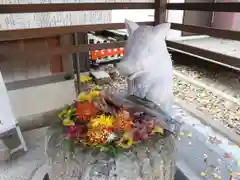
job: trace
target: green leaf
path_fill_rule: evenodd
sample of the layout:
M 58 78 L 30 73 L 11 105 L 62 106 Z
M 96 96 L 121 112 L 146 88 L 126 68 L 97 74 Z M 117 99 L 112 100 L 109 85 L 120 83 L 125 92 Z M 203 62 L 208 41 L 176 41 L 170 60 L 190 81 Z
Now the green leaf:
M 117 155 L 121 153 L 122 153 L 122 151 L 123 149 L 119 147 L 115 147 L 115 148 Z
M 94 147 L 98 148 L 101 152 L 106 152 L 108 149 L 109 148 L 101 144 L 99 144 Z
M 63 110 L 59 113 L 57 115 L 59 118 L 64 119 L 66 118 L 68 111 L 68 109 L 65 109 Z
M 73 152 L 74 152 L 75 148 L 75 144 L 74 144 L 73 140 L 69 139 L 64 139 L 63 142 L 64 149 L 65 147 L 68 151 Z
M 108 152 L 107 153 L 112 156 L 115 157 L 120 153 L 121 148 L 116 147 L 112 145 L 109 145 L 108 148 Z
M 67 112 L 68 115 L 70 116 L 75 113 L 76 113 L 76 108 L 70 108 Z

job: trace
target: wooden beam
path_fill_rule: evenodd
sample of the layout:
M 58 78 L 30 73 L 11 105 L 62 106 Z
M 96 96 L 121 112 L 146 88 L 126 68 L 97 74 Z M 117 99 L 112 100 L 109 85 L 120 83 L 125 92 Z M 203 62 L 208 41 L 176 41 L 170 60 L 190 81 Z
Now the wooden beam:
M 79 59 L 79 66 L 80 64 L 79 71 L 82 72 L 88 72 L 90 69 L 89 54 L 89 52 L 83 52 L 79 53 L 78 51 L 77 55 Z M 87 46 L 88 42 L 88 37 L 87 33 L 77 33 L 77 45 L 86 44 Z
M 102 10 L 131 9 L 154 9 L 154 3 L 54 3 L 52 4 L 14 4 L 8 5 L 10 4 L 4 4 L 0 5 L 0 14 L 17 13 L 27 13 L 46 12 L 51 12 L 72 11 L 85 11 Z
M 192 33 L 208 35 L 214 37 L 220 38 L 224 38 L 233 40 L 237 40 L 240 41 L 240 33 L 239 31 L 227 30 L 220 29 L 207 27 L 191 25 L 180 24 L 176 23 L 171 23 L 171 29 L 178 30 L 186 32 L 190 32 Z
M 0 57 L 2 54 L 3 58 L 5 54 L 7 54 L 8 56 L 9 57 L 19 57 L 17 58 L 32 57 L 45 58 L 50 56 L 59 55 L 64 55 L 71 54 L 79 52 L 79 53 L 84 52 L 88 52 L 92 50 L 105 49 L 113 48 L 124 47 L 125 43 L 125 41 L 121 41 L 123 42 L 106 43 L 98 44 L 92 44 L 73 46 L 75 45 L 64 47 L 52 48 L 48 48 L 40 50 L 30 51 L 18 50 L 20 51 L 14 51 L 14 54 L 11 49 L 7 50 L 8 49 L 2 50 L 0 50 Z
M 184 53 L 188 54 L 212 60 L 216 62 L 217 63 L 221 63 L 239 68 L 240 68 L 240 59 L 236 57 L 231 56 L 219 53 L 204 49 L 188 45 L 178 42 L 171 41 L 167 40 L 167 46 L 176 50 L 179 51 L 186 52 Z
M 169 10 L 182 10 L 199 11 L 207 11 L 224 12 L 240 12 L 240 3 L 238 2 L 220 3 L 202 3 L 198 2 L 200 3 L 168 3 L 166 8 Z
M 73 75 L 71 73 L 71 77 L 69 74 L 64 73 L 60 73 L 58 74 L 47 76 L 35 78 L 24 80 L 22 80 L 11 82 L 6 83 L 6 86 L 9 91 L 18 89 L 30 87 L 39 86 L 47 84 L 59 82 L 73 79 Z M 67 78 L 68 77 L 70 78 Z
M 124 47 L 125 43 L 124 41 L 120 42 L 97 44 L 92 44 L 84 45 L 72 46 L 68 46 L 56 48 L 50 48 L 45 50 L 39 51 L 20 51 L 12 53 L 10 49 L 9 52 L 3 51 L 5 52 L 0 52 L 0 56 L 2 53 L 3 57 L 5 53 L 9 56 L 22 58 L 27 57 L 42 57 L 42 58 L 51 56 L 59 54 L 63 55 L 76 53 L 77 52 L 86 52 L 97 49 L 106 49 L 111 48 Z M 223 54 L 203 49 L 195 47 L 178 42 L 171 41 L 167 40 L 167 46 L 176 50 L 188 53 L 205 58 L 209 59 L 232 66 L 240 68 L 240 59 L 236 57 L 230 56 Z
M 77 32 L 99 31 L 114 29 L 125 29 L 125 24 L 123 23 L 112 23 L 110 24 L 96 24 L 84 25 L 66 26 L 58 27 L 38 28 L 28 29 L 10 30 L 6 30 L 0 31 L 0 42 L 3 41 L 9 41 L 25 39 L 29 39 L 47 37 L 55 36 Z M 153 22 L 137 22 L 138 24 L 143 25 L 153 25 Z
M 154 25 L 159 25 L 157 24 L 164 23 L 166 20 L 166 8 L 167 0 L 155 0 L 155 4 L 154 2 L 155 6 L 154 19 Z

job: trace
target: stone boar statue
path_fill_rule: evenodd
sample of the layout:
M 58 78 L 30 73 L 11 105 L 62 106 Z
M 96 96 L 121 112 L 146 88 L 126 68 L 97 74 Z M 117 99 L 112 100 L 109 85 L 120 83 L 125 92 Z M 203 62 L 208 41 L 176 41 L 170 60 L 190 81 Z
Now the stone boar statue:
M 173 70 L 171 57 L 168 51 L 166 45 L 165 38 L 170 28 L 170 23 L 166 23 L 160 24 L 154 27 L 152 26 L 139 25 L 129 20 L 125 20 L 126 28 L 128 32 L 129 36 L 125 48 L 125 53 L 120 63 L 117 64 L 117 68 L 120 74 L 121 75 L 127 77 L 128 83 L 128 90 L 129 94 L 137 96 L 141 98 L 149 100 L 158 105 L 161 109 L 167 113 L 170 113 L 173 101 Z

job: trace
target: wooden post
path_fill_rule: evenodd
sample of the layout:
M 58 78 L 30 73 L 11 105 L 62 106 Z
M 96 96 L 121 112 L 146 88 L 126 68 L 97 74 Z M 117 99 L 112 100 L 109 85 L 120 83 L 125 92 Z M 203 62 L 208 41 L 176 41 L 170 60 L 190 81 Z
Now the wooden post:
M 77 53 L 74 53 L 73 56 L 73 65 L 74 77 L 75 89 L 77 96 L 80 92 L 80 72 L 79 67 L 80 69 L 79 61 L 79 57 Z M 77 33 L 73 33 L 72 38 L 73 45 L 78 45 L 77 38 Z
M 74 53 L 73 56 L 73 64 L 75 79 L 75 86 L 77 94 L 79 94 L 81 90 L 80 87 L 80 72 L 88 72 L 90 70 L 89 53 L 87 52 L 83 53 Z M 87 33 L 74 33 L 73 36 L 73 44 L 77 46 L 77 45 L 84 44 L 88 44 L 88 37 Z
M 84 52 L 82 53 L 76 53 L 77 56 L 79 60 L 79 68 L 80 72 L 88 72 L 90 69 L 89 58 L 89 54 L 88 52 Z M 87 44 L 88 44 L 88 37 L 87 33 L 76 33 L 75 32 L 76 36 L 74 40 L 76 41 L 74 45 Z
M 166 21 L 166 8 L 167 0 L 155 0 L 155 7 L 154 20 L 154 24 L 155 26 L 161 23 L 167 22 Z
M 73 63 L 72 61 L 73 59 L 71 54 L 67 54 L 69 55 L 64 55 L 62 56 L 63 66 L 63 71 L 67 74 L 72 75 L 73 73 Z M 60 36 L 60 43 L 61 47 L 66 47 L 72 45 L 71 35 L 67 34 L 69 35 L 64 35 Z
M 78 53 L 79 59 L 80 68 L 80 72 L 88 72 L 90 69 L 89 54 L 89 52 L 84 52 L 82 53 Z M 88 34 L 86 33 L 77 33 L 77 37 L 79 45 L 80 44 L 88 44 Z

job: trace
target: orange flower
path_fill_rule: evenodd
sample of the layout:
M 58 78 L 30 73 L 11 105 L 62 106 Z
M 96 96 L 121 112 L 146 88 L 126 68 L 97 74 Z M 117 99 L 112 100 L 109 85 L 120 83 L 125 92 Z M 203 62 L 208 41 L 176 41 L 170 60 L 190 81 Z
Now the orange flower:
M 119 131 L 128 131 L 132 129 L 133 128 L 133 124 L 131 120 L 117 119 L 114 123 L 114 128 Z
M 94 103 L 86 101 L 85 102 L 77 103 L 76 106 L 76 113 L 78 118 L 82 120 L 87 121 L 93 116 L 94 116 L 98 113 L 98 109 L 94 104 Z
M 97 144 L 106 142 L 108 138 L 109 134 L 110 133 L 106 130 L 101 128 L 90 128 L 92 129 L 88 129 L 87 135 L 88 141 L 92 143 L 93 144 Z
M 119 131 L 128 131 L 132 129 L 133 127 L 133 123 L 131 118 L 129 114 L 130 113 L 125 110 L 121 110 L 117 116 L 115 121 L 114 122 L 114 128 Z

